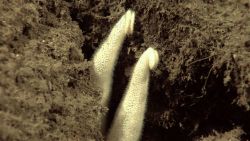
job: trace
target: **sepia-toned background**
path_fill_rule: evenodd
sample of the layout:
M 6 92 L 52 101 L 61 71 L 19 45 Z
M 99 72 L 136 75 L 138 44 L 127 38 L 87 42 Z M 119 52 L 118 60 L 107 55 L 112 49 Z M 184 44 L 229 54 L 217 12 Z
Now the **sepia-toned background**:
M 250 139 L 250 18 L 250 0 L 158 0 L 152 1 L 138 0 L 0 0 L 0 140 L 7 141 L 31 141 L 35 140 L 48 141 L 101 141 L 103 137 L 100 132 L 99 115 L 107 111 L 106 107 L 100 107 L 101 91 L 97 88 L 92 69 L 92 55 L 108 34 L 115 22 L 129 9 L 134 10 L 136 14 L 134 34 L 125 39 L 114 74 L 114 82 L 111 103 L 108 111 L 110 124 L 115 111 L 129 80 L 131 70 L 143 51 L 150 47 L 156 48 L 160 55 L 160 62 L 158 68 L 151 73 L 151 78 L 147 110 L 142 141 L 189 140 L 230 140 L 237 141 Z

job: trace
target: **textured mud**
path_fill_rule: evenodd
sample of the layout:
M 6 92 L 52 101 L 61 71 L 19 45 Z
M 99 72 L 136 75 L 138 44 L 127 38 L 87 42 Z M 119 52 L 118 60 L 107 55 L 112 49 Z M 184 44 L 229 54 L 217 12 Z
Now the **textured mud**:
M 100 134 L 98 117 L 101 113 L 106 112 L 106 108 L 99 105 L 101 93 L 96 86 L 92 70 L 91 57 L 115 23 L 128 8 L 133 9 L 136 13 L 134 34 L 126 39 L 115 71 L 112 98 L 108 113 L 111 123 L 113 115 L 130 77 L 131 69 L 142 52 L 150 46 L 156 48 L 160 54 L 160 63 L 157 69 L 152 72 L 144 132 L 141 140 L 146 141 L 181 140 L 250 140 L 250 12 L 250 2 L 246 0 L 222 0 L 218 1 L 208 0 L 149 1 L 141 0 L 134 1 L 130 0 L 109 1 L 101 0 L 53 0 L 49 1 L 43 0 L 1 0 L 0 5 L 0 117 L 0 140 L 9 141 L 46 140 L 50 141 L 79 140 L 83 141 L 94 140 L 102 140 L 104 135 Z

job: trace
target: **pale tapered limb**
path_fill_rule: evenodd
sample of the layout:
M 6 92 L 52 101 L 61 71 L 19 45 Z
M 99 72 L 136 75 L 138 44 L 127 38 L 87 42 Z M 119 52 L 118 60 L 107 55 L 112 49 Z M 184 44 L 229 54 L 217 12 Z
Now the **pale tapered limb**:
M 152 48 L 148 48 L 141 56 L 136 64 L 132 74 L 132 77 L 130 81 L 127 89 L 118 108 L 116 113 L 110 130 L 107 139 L 107 141 L 138 141 L 140 138 L 143 127 L 143 124 L 146 107 L 147 101 L 148 91 L 148 87 L 150 72 L 150 70 L 154 69 L 157 65 L 159 61 L 159 59 L 158 52 Z
M 112 83 L 112 79 L 114 67 L 117 61 L 118 56 L 121 49 L 121 46 L 126 36 L 133 33 L 135 15 L 134 11 L 130 10 L 128 10 L 113 27 L 110 33 L 106 39 L 100 46 L 100 47 L 94 55 L 93 59 L 94 65 L 94 69 L 98 79 L 99 79 L 100 87 L 102 88 L 103 92 L 101 103 L 103 106 L 107 106 L 109 100 L 110 90 Z
M 94 70 L 98 80 L 98 83 L 102 91 L 101 105 L 105 107 L 108 107 L 112 85 L 113 79 L 113 71 L 117 61 L 121 47 L 126 36 L 133 33 L 134 25 L 135 15 L 134 11 L 130 10 L 128 10 L 119 20 L 114 26 L 108 36 L 100 46 L 100 47 L 95 53 L 93 58 L 93 62 Z M 105 133 L 106 125 L 106 114 L 101 115 L 101 124 L 102 132 Z

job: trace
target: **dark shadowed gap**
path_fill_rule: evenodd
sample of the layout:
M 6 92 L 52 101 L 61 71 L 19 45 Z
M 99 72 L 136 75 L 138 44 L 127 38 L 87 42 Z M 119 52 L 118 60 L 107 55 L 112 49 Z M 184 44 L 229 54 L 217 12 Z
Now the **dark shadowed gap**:
M 90 15 L 78 16 L 81 15 L 79 9 L 77 9 L 71 8 L 70 11 L 70 15 L 73 21 L 76 21 L 79 25 L 80 29 L 82 30 L 82 34 L 85 36 L 88 33 L 92 32 L 92 25 L 94 20 L 92 16 Z M 83 55 L 84 53 L 84 58 L 88 60 L 91 60 L 91 58 L 94 53 L 94 49 L 92 47 L 91 39 L 87 39 L 85 38 L 84 42 L 81 48 L 82 50 Z
M 81 48 L 84 55 L 84 58 L 88 60 L 91 60 L 94 53 L 97 47 L 98 48 L 99 47 L 101 43 L 104 39 L 102 31 L 100 29 L 100 33 L 96 34 L 95 33 L 96 28 L 104 25 L 108 27 L 108 23 L 106 17 L 110 16 L 110 12 L 109 7 L 105 6 L 101 8 L 99 13 L 97 15 L 103 18 L 102 20 L 98 21 L 94 15 L 90 12 L 86 12 L 87 9 L 84 9 L 85 12 L 83 12 L 83 9 L 74 8 L 70 8 L 70 15 L 73 21 L 75 21 L 78 23 L 84 37 L 84 41 L 82 46 Z M 99 4 L 99 2 L 97 1 L 90 1 L 90 5 L 94 6 Z M 106 36 L 108 33 L 111 29 L 104 32 L 107 32 Z M 100 26 L 96 24 L 100 22 Z M 101 42 L 96 42 L 99 41 Z
M 193 140 L 189 137 L 187 137 L 185 132 L 180 132 L 182 131 L 178 128 L 180 127 L 172 127 L 172 128 L 167 130 L 164 128 L 155 126 L 155 125 L 146 124 L 144 128 L 143 135 L 141 139 L 141 141 L 173 141 L 191 141 Z
M 158 82 L 164 83 L 168 86 L 167 82 L 164 82 L 164 78 L 168 76 L 167 74 L 163 74 L 162 77 L 157 78 L 151 82 L 150 88 L 148 108 L 147 114 L 157 113 L 161 113 L 169 109 L 174 108 L 175 113 L 178 113 L 178 115 L 174 115 L 175 126 L 171 127 L 160 125 L 153 124 L 149 122 L 145 122 L 145 126 L 143 135 L 141 140 L 154 140 L 158 141 L 163 140 L 191 140 L 198 137 L 211 134 L 212 131 L 215 130 L 219 132 L 225 132 L 231 130 L 236 126 L 242 127 L 244 131 L 249 132 L 249 124 L 248 120 L 250 116 L 249 112 L 242 110 L 242 108 L 233 103 L 237 96 L 237 92 L 236 88 L 232 85 L 224 86 L 223 81 L 224 78 L 223 71 L 221 71 L 216 74 L 211 74 L 207 81 L 206 90 L 206 95 L 202 94 L 202 89 L 204 82 L 199 79 L 200 76 L 206 74 L 210 67 L 204 67 L 208 69 L 200 67 L 194 72 L 200 72 L 194 76 L 196 77 L 192 77 L 193 80 L 197 80 L 197 83 L 190 83 L 186 84 L 183 81 L 177 82 L 173 85 L 170 85 L 169 88 L 165 88 L 157 87 L 157 85 L 162 85 Z M 180 105 L 177 105 L 171 100 L 180 99 Z M 181 129 L 178 125 L 178 123 L 182 123 L 185 129 Z M 243 134 L 242 139 L 249 139 L 249 136 Z M 184 98 L 189 95 L 192 95 L 192 99 Z M 184 89 L 184 94 L 179 92 Z M 180 106 L 181 104 L 185 104 L 185 106 Z M 187 88 L 184 88 L 185 84 Z M 200 99 L 199 96 L 203 96 Z M 168 120 L 163 120 L 166 122 Z M 177 94 L 179 93 L 182 95 Z

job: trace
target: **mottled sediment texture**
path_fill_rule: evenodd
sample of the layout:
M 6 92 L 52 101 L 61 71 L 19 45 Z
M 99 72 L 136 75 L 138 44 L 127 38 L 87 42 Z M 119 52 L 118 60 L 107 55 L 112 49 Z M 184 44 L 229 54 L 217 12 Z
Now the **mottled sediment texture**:
M 143 141 L 210 139 L 221 139 L 224 135 L 233 134 L 225 137 L 239 140 L 250 139 L 250 114 L 249 110 L 250 76 L 250 4 L 248 0 L 225 1 L 201 0 L 181 0 L 149 1 L 139 0 L 135 1 L 127 0 L 108 1 L 96 0 L 54 0 L 50 1 L 42 0 L 15 0 L 11 1 L 4 0 L 0 2 L 0 119 L 0 139 L 9 141 L 18 140 L 101 140 L 97 115 L 103 110 L 100 106 L 100 93 L 95 85 L 95 81 L 92 76 L 92 65 L 91 58 L 94 52 L 109 32 L 114 23 L 130 8 L 136 11 L 134 34 L 125 41 L 115 70 L 114 83 L 110 108 L 110 121 L 125 89 L 133 66 L 143 51 L 150 46 L 155 46 L 160 55 L 160 63 L 156 70 L 152 72 L 150 85 L 148 107 L 145 120 L 145 127 L 142 137 Z
M 84 59 L 81 49 L 83 42 L 83 35 L 77 22 L 72 21 L 65 3 L 58 3 L 54 2 L 48 3 L 45 1 L 35 1 L 29 2 L 16 0 L 18 1 L 5 1 L 1 1 L 0 8 L 1 13 L 0 17 L 1 21 L 0 32 L 0 116 L 0 140 L 10 141 L 13 140 L 20 140 L 24 141 L 31 140 L 87 140 L 93 138 L 100 138 L 98 131 L 97 119 L 97 115 L 100 110 L 98 103 L 99 98 L 99 94 L 92 82 L 91 71 L 91 63 Z

